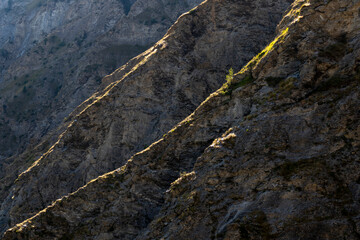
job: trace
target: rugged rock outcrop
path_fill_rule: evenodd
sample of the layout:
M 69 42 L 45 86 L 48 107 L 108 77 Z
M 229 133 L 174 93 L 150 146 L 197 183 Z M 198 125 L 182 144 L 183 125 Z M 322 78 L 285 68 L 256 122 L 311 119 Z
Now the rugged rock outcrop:
M 103 79 L 104 84 L 111 83 L 82 104 L 68 120 L 68 127 L 55 144 L 27 170 L 18 177 L 13 187 L 10 179 L 2 187 L 3 203 L 1 208 L 3 229 L 13 225 L 30 217 L 56 200 L 74 191 L 96 177 L 122 166 L 130 156 L 145 148 L 158 139 L 180 121 L 193 112 L 204 99 L 223 84 L 227 70 L 231 67 L 238 69 L 264 47 L 275 34 L 275 29 L 284 12 L 290 4 L 289 0 L 277 1 L 208 1 L 181 17 L 164 38 L 143 54 L 135 58 L 112 74 Z M 214 138 L 209 138 L 204 141 L 208 143 Z
M 360 235 L 360 150 L 360 74 L 359 63 L 360 57 L 359 2 L 348 0 L 297 0 L 279 25 L 278 37 L 237 74 L 228 78 L 228 82 L 199 106 L 193 113 L 157 142 L 134 156 L 121 168 L 97 178 L 75 192 L 57 201 L 36 215 L 6 232 L 4 239 L 53 239 L 57 238 L 108 239 L 297 239 L 359 239 Z
M 146 50 L 161 38 L 181 14 L 198 4 L 203 0 L 110 0 L 106 1 L 84 0 L 1 0 L 0 11 L 0 105 L 0 159 L 21 153 L 26 147 L 33 148 L 45 134 L 59 125 L 66 116 L 82 102 L 92 95 L 100 85 L 102 77 L 124 64 L 130 59 Z

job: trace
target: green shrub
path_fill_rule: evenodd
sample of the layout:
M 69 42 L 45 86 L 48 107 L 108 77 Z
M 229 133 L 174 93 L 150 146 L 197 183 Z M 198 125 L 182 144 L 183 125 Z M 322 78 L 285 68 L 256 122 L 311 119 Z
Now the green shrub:
M 230 86 L 234 78 L 234 73 L 233 68 L 230 68 L 229 71 L 228 75 L 226 75 L 226 82 L 228 85 L 229 86 Z

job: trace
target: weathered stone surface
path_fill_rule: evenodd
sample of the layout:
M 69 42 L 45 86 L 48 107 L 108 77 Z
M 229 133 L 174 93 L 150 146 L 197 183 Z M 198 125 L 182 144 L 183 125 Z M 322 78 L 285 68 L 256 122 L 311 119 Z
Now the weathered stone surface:
M 2 223 L 13 225 L 35 214 L 55 200 L 76 190 L 92 179 L 123 165 L 130 156 L 147 147 L 187 116 L 212 92 L 222 85 L 227 70 L 231 67 L 238 69 L 260 50 L 274 36 L 276 25 L 290 3 L 286 1 L 230 1 L 208 1 L 189 13 L 181 17 L 162 40 L 143 54 L 135 58 L 103 80 L 104 84 L 110 84 L 81 105 L 68 120 L 68 127 L 55 145 L 18 178 L 15 185 L 11 187 L 11 179 L 3 186 Z M 205 133 L 203 139 L 197 138 L 198 143 L 188 142 L 198 147 L 206 147 L 216 135 L 210 137 Z M 191 150 L 188 157 L 194 158 Z M 175 178 L 177 173 L 170 173 Z M 219 128 L 214 131 L 219 134 Z M 238 112 L 241 117 L 242 111 Z
M 203 0 L 163 0 L 110 0 L 106 1 L 82 0 L 59 1 L 31 0 L 2 0 L 0 7 L 0 114 L 0 159 L 21 153 L 26 147 L 33 148 L 45 134 L 57 127 L 70 112 L 97 90 L 101 82 L 102 77 L 112 72 L 133 57 L 146 50 L 157 41 L 162 38 L 168 29 L 182 13 L 199 4 Z
M 133 156 L 122 168 L 95 179 L 72 194 L 59 200 L 41 212 L 6 232 L 3 239 L 57 239 L 61 237 L 91 239 L 99 238 L 146 239 L 359 239 L 360 213 L 359 199 L 360 145 L 360 87 L 359 60 L 360 52 L 358 24 L 360 3 L 349 0 L 312 0 L 295 2 L 292 9 L 279 26 L 279 35 L 269 47 L 253 59 L 231 82 L 209 97 L 187 118 L 160 140 L 145 150 Z
M 289 239 L 359 239 L 360 233 L 358 228 L 360 216 L 358 175 L 360 171 L 359 136 L 359 122 L 360 118 L 359 101 L 360 90 L 358 57 L 360 49 L 358 44 L 359 32 L 356 22 L 359 21 L 358 9 L 360 5 L 351 1 L 314 1 L 296 1 L 293 13 L 297 15 L 287 33 L 259 63 L 253 70 L 254 84 L 232 92 L 232 98 L 244 101 L 242 95 L 251 96 L 252 110 L 244 120 L 234 123 L 232 128 L 210 145 L 198 159 L 193 170 L 173 183 L 160 213 L 151 224 L 149 228 L 138 239 Z

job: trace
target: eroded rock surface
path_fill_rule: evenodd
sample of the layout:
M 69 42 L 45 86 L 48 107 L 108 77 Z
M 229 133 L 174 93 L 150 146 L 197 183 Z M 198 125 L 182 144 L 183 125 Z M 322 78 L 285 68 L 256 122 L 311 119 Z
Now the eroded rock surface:
M 110 0 L 106 1 L 84 0 L 2 0 L 0 7 L 0 118 L 0 160 L 23 152 L 28 147 L 33 149 L 42 137 L 57 127 L 70 112 L 95 92 L 101 83 L 102 78 L 124 64 L 133 57 L 143 52 L 164 36 L 169 27 L 173 24 L 180 15 L 199 4 L 202 0 Z
M 208 1 L 179 19 L 164 38 L 143 54 L 135 58 L 103 80 L 104 84 L 108 83 L 109 85 L 82 104 L 68 120 L 69 124 L 67 129 L 59 138 L 55 145 L 18 178 L 14 186 L 10 180 L 3 187 L 4 201 L 2 205 L 2 222 L 4 227 L 11 226 L 32 216 L 56 200 L 76 190 L 94 178 L 122 166 L 130 156 L 145 148 L 158 139 L 180 121 L 193 112 L 196 107 L 212 92 L 219 88 L 223 83 L 227 70 L 231 67 L 238 69 L 265 46 L 275 34 L 275 28 L 283 13 L 289 5 L 288 1 L 228 1 Z M 205 137 L 204 143 L 209 144 L 213 138 Z M 198 146 L 207 146 L 202 143 Z M 194 158 L 191 152 L 189 157 Z
M 360 3 L 348 0 L 323 1 L 319 0 L 302 1 L 298 0 L 292 5 L 292 9 L 279 25 L 278 37 L 225 85 L 205 101 L 187 118 L 160 140 L 145 150 L 136 154 L 121 168 L 97 178 L 75 192 L 57 201 L 36 215 L 6 232 L 4 239 L 53 239 L 62 237 L 92 239 L 98 238 L 109 239 L 287 239 L 359 239 L 360 233 L 359 179 L 360 159 L 360 116 L 359 31 L 358 24 Z

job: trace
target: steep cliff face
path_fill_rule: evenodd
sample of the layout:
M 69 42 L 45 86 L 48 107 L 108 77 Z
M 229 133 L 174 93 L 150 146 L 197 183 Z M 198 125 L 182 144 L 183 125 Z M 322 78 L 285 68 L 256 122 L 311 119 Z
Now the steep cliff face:
M 228 77 L 229 82 L 203 102 L 195 111 L 160 140 L 141 152 L 136 154 L 121 168 L 97 178 L 75 192 L 57 201 L 36 215 L 6 232 L 4 239 L 56 239 L 60 238 L 101 239 L 344 239 L 360 239 L 360 184 L 359 179 L 360 151 L 360 75 L 359 62 L 360 50 L 359 13 L 360 3 L 349 0 L 297 0 L 279 25 L 278 35 L 272 43 L 255 57 L 237 75 Z M 233 2 L 231 9 L 238 4 Z
M 135 58 L 102 81 L 110 85 L 90 98 L 76 110 L 76 114 L 69 118 L 69 125 L 65 132 L 59 137 L 58 142 L 26 171 L 20 175 L 13 187 L 11 180 L 2 185 L 3 203 L 1 208 L 3 228 L 18 223 L 35 214 L 55 200 L 77 189 L 98 176 L 122 166 L 130 156 L 147 147 L 187 116 L 211 93 L 222 85 L 227 71 L 231 67 L 237 69 L 264 47 L 275 34 L 275 28 L 283 13 L 290 3 L 286 1 L 251 1 L 231 1 L 208 1 L 189 13 L 182 16 L 162 40 L 143 54 Z
M 176 0 L 138 0 L 82 1 L 8 0 L 2 0 L 0 7 L 0 115 L 0 158 L 4 158 L 23 152 L 27 146 L 32 147 L 38 143 L 39 139 L 55 127 L 77 106 L 95 92 L 101 83 L 102 77 L 110 73 L 133 57 L 144 51 L 161 38 L 175 21 L 179 15 L 197 5 L 201 0 L 180 1 Z

